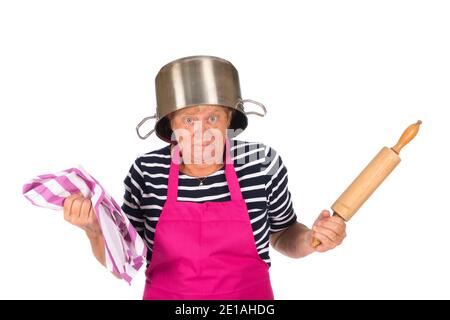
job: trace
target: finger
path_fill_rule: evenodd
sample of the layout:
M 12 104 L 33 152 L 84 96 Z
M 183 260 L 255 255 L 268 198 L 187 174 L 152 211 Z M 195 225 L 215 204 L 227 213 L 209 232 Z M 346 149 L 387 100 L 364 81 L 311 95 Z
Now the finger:
M 76 193 L 74 194 L 72 194 L 65 198 L 64 202 L 70 202 L 77 198 L 81 196 L 80 194 Z
M 74 210 L 74 203 L 78 202 L 79 196 L 77 195 L 75 196 L 69 200 L 69 203 L 68 203 L 66 219 L 67 221 L 71 222 L 76 215 L 74 213 L 76 209 L 76 206 Z
M 325 219 L 330 217 L 330 212 L 327 210 L 323 210 L 319 215 L 317 219 L 315 220 L 317 221 L 321 221 L 319 220 Z
M 330 219 L 326 219 L 328 220 L 323 220 L 318 222 L 316 225 L 316 226 L 325 228 L 330 230 L 342 236 L 345 232 L 346 227 L 344 223 L 340 223 Z
M 69 221 L 70 217 L 70 213 L 74 198 L 75 198 L 74 195 L 72 195 L 68 197 L 64 200 L 63 206 L 64 210 L 64 219 L 67 221 Z
M 91 209 L 91 200 L 87 198 L 84 198 L 81 205 L 80 216 L 80 220 L 85 222 L 86 224 L 87 222 L 89 217 L 89 213 Z
M 71 214 L 71 218 L 78 218 L 80 217 L 82 204 L 84 200 L 85 199 L 81 196 L 76 198 L 73 201 L 73 202 L 70 212 L 71 210 L 70 216 Z
M 321 233 L 313 231 L 312 236 L 320 241 L 320 245 L 315 248 L 315 250 L 321 252 L 326 251 L 335 247 L 334 243 L 330 241 L 330 239 L 325 235 Z
M 326 238 L 327 236 L 328 241 L 337 244 L 341 242 L 342 237 L 334 231 L 323 227 L 315 226 L 312 230 L 319 234 L 324 235 Z
M 331 216 L 328 220 L 333 221 L 336 223 L 340 224 L 345 225 L 346 223 L 344 219 L 336 215 Z

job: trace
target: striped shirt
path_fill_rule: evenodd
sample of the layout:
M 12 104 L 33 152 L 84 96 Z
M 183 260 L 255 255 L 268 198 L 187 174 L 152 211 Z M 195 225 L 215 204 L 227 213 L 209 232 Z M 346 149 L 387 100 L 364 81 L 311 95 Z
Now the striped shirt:
M 288 189 L 288 181 L 287 170 L 278 154 L 270 147 L 260 143 L 247 142 L 236 140 L 231 140 L 231 155 L 243 197 L 246 203 L 256 246 L 259 255 L 270 267 L 269 244 L 269 234 L 283 230 L 297 221 L 297 217 L 294 211 L 290 193 Z M 156 226 L 166 199 L 170 161 L 170 145 L 161 149 L 147 153 L 137 158 L 131 167 L 124 181 L 125 187 L 124 201 L 122 208 L 148 247 L 147 257 L 147 265 L 151 260 Z M 224 168 L 204 178 L 201 186 L 199 179 L 183 174 L 180 170 L 178 200 L 202 203 L 208 201 L 230 201 L 230 196 L 225 175 Z

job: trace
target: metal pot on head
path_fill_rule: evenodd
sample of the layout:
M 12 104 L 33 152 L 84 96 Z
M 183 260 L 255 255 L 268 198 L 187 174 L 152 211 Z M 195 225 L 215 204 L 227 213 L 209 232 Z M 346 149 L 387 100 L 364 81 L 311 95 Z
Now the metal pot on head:
M 210 56 L 189 56 L 171 62 L 162 67 L 155 78 L 157 107 L 155 115 L 144 118 L 136 127 L 137 134 L 143 140 L 155 132 L 158 137 L 167 142 L 171 142 L 172 132 L 168 115 L 178 110 L 199 105 L 216 105 L 230 108 L 235 110 L 229 128 L 237 135 L 245 129 L 248 123 L 247 115 L 252 114 L 265 117 L 266 111 L 264 105 L 256 101 L 248 99 L 242 100 L 238 73 L 235 67 L 228 61 L 221 58 Z M 156 119 L 154 129 L 142 136 L 139 129 L 148 119 Z M 254 112 L 244 112 L 244 103 L 253 103 L 262 108 L 264 113 Z

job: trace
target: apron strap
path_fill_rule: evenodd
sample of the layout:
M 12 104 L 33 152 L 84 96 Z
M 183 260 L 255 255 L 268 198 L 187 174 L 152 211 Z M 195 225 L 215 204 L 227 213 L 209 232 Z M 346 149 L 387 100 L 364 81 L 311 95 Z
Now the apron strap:
M 177 201 L 178 189 L 179 170 L 180 160 L 180 149 L 178 145 L 175 145 L 173 149 L 172 150 L 171 159 L 171 163 L 169 172 L 168 183 L 167 200 L 173 201 Z
M 233 161 L 231 158 L 231 149 L 230 142 L 228 138 L 226 138 L 225 143 L 225 155 L 226 153 L 225 162 L 225 173 L 228 186 L 230 193 L 231 200 L 242 200 L 243 198 L 237 176 L 235 170 L 234 166 Z

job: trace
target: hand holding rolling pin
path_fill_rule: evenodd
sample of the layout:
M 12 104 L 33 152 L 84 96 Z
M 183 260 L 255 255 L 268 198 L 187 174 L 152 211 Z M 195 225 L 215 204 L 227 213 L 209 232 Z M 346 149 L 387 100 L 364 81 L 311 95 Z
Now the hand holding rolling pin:
M 418 122 L 409 126 L 403 133 L 396 145 L 391 148 L 384 147 L 336 201 L 332 206 L 334 212 L 331 218 L 328 211 L 323 211 L 314 224 L 312 230 L 313 239 L 311 245 L 317 251 L 323 252 L 335 247 L 336 245 L 340 244 L 345 236 L 345 225 L 344 221 L 349 221 L 351 218 L 378 187 L 400 162 L 399 154 L 402 148 L 412 140 L 416 135 L 422 122 L 419 120 Z
M 324 252 L 332 249 L 341 244 L 346 236 L 346 224 L 344 220 L 339 217 L 335 215 L 331 216 L 329 210 L 323 210 L 312 226 L 312 230 L 309 234 L 320 243 L 315 247 L 315 251 Z

